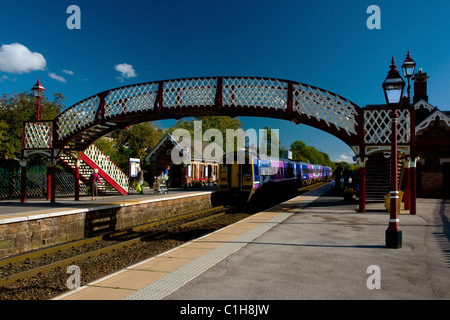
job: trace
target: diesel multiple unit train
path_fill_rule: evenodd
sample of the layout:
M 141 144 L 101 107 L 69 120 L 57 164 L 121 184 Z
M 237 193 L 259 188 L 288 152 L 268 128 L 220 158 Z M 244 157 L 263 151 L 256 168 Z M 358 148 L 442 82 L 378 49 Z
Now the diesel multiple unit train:
M 332 178 L 332 170 L 330 167 L 285 159 L 269 157 L 262 157 L 252 153 L 241 151 L 231 152 L 224 155 L 223 163 L 220 167 L 218 183 L 219 191 L 229 193 L 240 198 L 249 200 L 255 192 L 270 187 L 297 187 L 328 180 Z

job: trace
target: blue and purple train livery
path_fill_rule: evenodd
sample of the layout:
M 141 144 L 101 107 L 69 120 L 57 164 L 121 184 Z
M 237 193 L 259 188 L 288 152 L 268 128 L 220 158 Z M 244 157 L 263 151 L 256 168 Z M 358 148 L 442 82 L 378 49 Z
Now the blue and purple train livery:
M 218 182 L 219 191 L 233 193 L 250 198 L 256 191 L 271 185 L 284 184 L 298 187 L 322 181 L 330 180 L 332 176 L 332 171 L 330 167 L 285 159 L 270 157 L 263 157 L 252 153 L 241 151 L 225 154 L 220 170 Z

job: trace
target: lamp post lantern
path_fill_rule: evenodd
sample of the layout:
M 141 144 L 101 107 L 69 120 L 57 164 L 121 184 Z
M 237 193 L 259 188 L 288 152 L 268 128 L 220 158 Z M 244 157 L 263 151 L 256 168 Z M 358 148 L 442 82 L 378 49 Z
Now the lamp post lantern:
M 407 56 L 402 66 L 403 73 L 406 78 L 407 78 L 408 82 L 407 92 L 408 96 L 408 102 L 410 102 L 410 80 L 413 75 L 414 75 L 416 64 L 410 55 L 410 53 L 408 50 Z
M 37 81 L 37 82 L 32 88 L 33 96 L 37 98 L 37 121 L 40 121 L 40 99 L 44 96 L 45 90 L 45 89 L 40 82 L 39 77 Z
M 386 231 L 386 237 L 385 239 L 387 248 L 402 248 L 402 232 L 399 227 L 398 210 L 398 203 L 399 197 L 397 177 L 397 165 L 398 161 L 397 150 L 397 120 L 398 118 L 397 109 L 400 105 L 401 99 L 405 85 L 405 83 L 396 67 L 394 59 L 393 57 L 388 75 L 382 85 L 385 97 L 388 107 L 392 108 L 391 119 L 392 128 L 391 141 L 391 170 L 390 213 L 389 225 Z
M 392 59 L 390 69 L 387 76 L 382 85 L 385 96 L 386 101 L 388 105 L 392 107 L 394 112 L 399 104 L 402 96 L 405 85 L 405 83 L 396 67 L 394 57 Z

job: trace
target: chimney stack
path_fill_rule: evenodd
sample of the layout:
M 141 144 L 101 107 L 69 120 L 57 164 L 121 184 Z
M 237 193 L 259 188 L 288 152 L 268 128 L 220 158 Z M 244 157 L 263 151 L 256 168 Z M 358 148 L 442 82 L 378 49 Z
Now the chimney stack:
M 416 73 L 412 79 L 414 80 L 414 91 L 413 104 L 414 104 L 422 99 L 424 99 L 427 103 L 428 101 L 427 88 L 427 79 L 429 78 L 426 73 L 422 72 L 422 68 L 421 68 L 418 73 Z

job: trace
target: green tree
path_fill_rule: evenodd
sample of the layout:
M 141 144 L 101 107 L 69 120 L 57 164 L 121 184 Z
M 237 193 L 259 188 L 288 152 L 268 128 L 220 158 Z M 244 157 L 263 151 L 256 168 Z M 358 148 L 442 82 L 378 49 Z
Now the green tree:
M 164 136 L 165 132 L 159 127 L 150 122 L 146 122 L 130 126 L 128 129 L 115 131 L 110 138 L 101 138 L 94 143 L 117 165 L 125 172 L 128 172 L 128 166 L 129 158 L 140 158 L 142 161 L 148 154 Z
M 9 159 L 20 158 L 22 147 L 23 121 L 33 121 L 37 120 L 37 99 L 30 94 L 26 93 L 3 94 L 0 98 L 0 158 Z M 64 96 L 59 93 L 53 93 L 53 102 L 44 97 L 40 102 L 40 120 L 53 120 L 64 108 Z
M 308 157 L 308 149 L 307 151 L 308 146 L 302 141 L 297 140 L 291 144 L 291 148 L 293 159 L 293 160 L 306 162 L 309 161 L 310 161 Z
M 261 148 L 265 149 L 265 154 L 269 156 L 278 157 L 282 157 L 283 155 L 284 149 L 280 147 L 281 143 L 279 137 L 268 127 L 270 126 L 265 126 L 264 129 L 266 133 L 267 134 L 259 138 L 263 139 L 260 143 L 260 152 L 262 151 Z M 275 148 L 274 152 L 277 149 L 275 145 L 278 145 L 278 154 L 272 154 L 272 146 L 273 144 Z
M 239 119 L 234 119 L 230 117 L 226 116 L 201 116 L 193 118 L 181 120 L 171 127 L 167 129 L 167 133 L 171 133 L 177 129 L 184 129 L 188 131 L 191 135 L 193 140 L 194 136 L 194 122 L 199 120 L 202 124 L 202 137 L 206 131 L 210 129 L 218 129 L 222 134 L 225 140 L 227 129 L 239 129 L 243 127 L 243 123 L 241 123 Z
M 332 167 L 333 169 L 336 165 L 330 160 L 329 155 L 323 152 L 319 151 L 312 146 L 307 146 L 304 142 L 300 141 L 296 141 L 291 144 L 291 148 L 293 155 L 293 160 L 299 161 L 308 162 L 308 161 L 313 164 L 319 164 Z
M 187 130 L 190 134 L 192 140 L 196 139 L 195 132 L 195 122 L 197 121 L 201 122 L 201 129 L 202 127 L 201 137 L 203 138 L 206 131 L 210 129 L 215 129 L 219 130 L 222 135 L 223 139 L 222 143 L 217 144 L 225 151 L 226 147 L 226 133 L 227 129 L 234 129 L 232 130 L 242 129 L 243 125 L 239 119 L 234 119 L 230 117 L 226 116 L 202 116 L 189 119 L 185 119 L 176 123 L 176 124 L 171 127 L 167 129 L 167 133 L 171 134 L 177 129 L 183 129 Z M 213 137 L 211 141 L 215 141 Z M 236 146 L 236 140 L 235 142 L 235 148 Z M 197 132 L 197 137 L 199 134 Z

